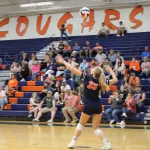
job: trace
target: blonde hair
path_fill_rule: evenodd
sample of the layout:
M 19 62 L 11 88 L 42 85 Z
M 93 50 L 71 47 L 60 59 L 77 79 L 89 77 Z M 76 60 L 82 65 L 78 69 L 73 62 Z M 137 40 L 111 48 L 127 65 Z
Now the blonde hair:
M 98 66 L 96 67 L 95 68 L 95 72 L 94 70 L 95 74 L 94 76 L 97 78 L 99 78 L 99 82 L 101 86 L 103 94 L 104 93 L 106 92 L 104 91 L 109 91 L 109 87 L 106 83 L 106 80 L 105 75 L 102 68 Z

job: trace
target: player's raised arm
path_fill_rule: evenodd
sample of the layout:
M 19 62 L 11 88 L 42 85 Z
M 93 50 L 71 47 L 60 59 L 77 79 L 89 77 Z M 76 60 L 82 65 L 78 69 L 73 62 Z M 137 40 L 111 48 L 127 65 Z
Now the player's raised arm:
M 109 81 L 109 85 L 112 85 L 117 83 L 118 81 L 118 80 L 115 74 L 110 66 L 106 65 L 105 67 L 104 65 L 105 70 L 110 73 L 110 74 L 112 77 L 111 81 L 110 79 Z
M 79 76 L 83 75 L 81 74 L 83 73 L 79 70 L 73 67 L 72 65 L 65 61 L 61 55 L 57 55 L 56 57 L 56 61 L 61 64 L 65 65 L 67 69 L 74 73 L 75 74 Z

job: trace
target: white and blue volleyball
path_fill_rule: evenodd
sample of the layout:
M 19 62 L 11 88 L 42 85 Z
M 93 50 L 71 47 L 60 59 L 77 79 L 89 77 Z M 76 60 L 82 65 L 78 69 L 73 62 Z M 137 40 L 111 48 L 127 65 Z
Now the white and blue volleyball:
M 84 19 L 88 17 L 90 13 L 90 9 L 86 7 L 82 7 L 84 8 L 81 8 L 79 12 L 82 18 L 84 18 Z

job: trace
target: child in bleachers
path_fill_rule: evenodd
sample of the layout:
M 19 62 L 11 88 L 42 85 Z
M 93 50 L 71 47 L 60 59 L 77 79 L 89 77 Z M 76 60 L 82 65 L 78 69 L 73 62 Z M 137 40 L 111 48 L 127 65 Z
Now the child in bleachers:
M 6 94 L 4 90 L 3 91 L 1 84 L 0 87 L 0 110 L 3 110 L 4 105 L 8 103 Z
M 36 81 L 36 77 L 39 75 L 40 67 L 40 63 L 39 65 L 38 61 L 34 61 L 32 67 L 31 65 L 32 73 L 32 80 L 35 81 Z
M 30 107 L 29 116 L 27 117 L 32 117 L 32 113 L 34 113 L 34 118 L 38 117 L 37 116 L 37 115 L 39 108 L 39 103 L 37 93 L 32 93 L 32 97 L 30 99 Z

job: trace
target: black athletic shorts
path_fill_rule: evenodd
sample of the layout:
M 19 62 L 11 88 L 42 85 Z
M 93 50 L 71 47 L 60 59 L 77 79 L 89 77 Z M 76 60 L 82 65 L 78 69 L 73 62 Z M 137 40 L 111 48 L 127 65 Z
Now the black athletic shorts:
M 100 114 L 102 113 L 102 107 L 100 103 L 101 102 L 93 102 L 87 99 L 86 98 L 86 101 L 84 97 L 84 102 L 83 113 L 88 114 L 86 115 Z

